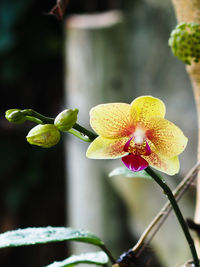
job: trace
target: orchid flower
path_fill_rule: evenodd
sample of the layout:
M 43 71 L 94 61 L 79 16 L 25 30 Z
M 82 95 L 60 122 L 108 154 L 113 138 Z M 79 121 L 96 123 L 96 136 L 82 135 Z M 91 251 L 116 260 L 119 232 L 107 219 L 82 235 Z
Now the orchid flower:
M 179 170 L 179 162 L 178 155 L 183 152 L 187 144 L 187 139 L 179 128 L 171 122 L 165 119 L 165 105 L 160 99 L 150 96 L 142 96 L 135 99 L 131 104 L 121 103 L 111 103 L 98 105 L 92 108 L 90 112 L 90 123 L 92 128 L 99 136 L 92 142 L 88 148 L 86 155 L 88 158 L 99 159 L 112 159 L 121 158 L 126 167 L 132 171 L 141 171 L 150 165 L 154 168 L 170 175 L 176 174 Z

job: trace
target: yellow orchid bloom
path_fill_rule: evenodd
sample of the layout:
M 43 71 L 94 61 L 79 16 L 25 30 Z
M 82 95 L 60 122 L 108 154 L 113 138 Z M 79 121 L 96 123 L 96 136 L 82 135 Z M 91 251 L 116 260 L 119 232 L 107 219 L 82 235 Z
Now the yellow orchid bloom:
M 178 155 L 183 152 L 187 144 L 188 139 L 184 135 L 182 131 L 175 125 L 164 118 L 165 114 L 165 105 L 160 99 L 150 96 L 142 96 L 135 99 L 131 104 L 121 103 L 111 103 L 98 105 L 92 108 L 90 112 L 90 124 L 94 131 L 99 135 L 90 145 L 87 151 L 86 155 L 88 158 L 99 159 L 111 159 L 122 158 L 123 163 L 132 171 L 140 171 L 144 169 L 149 165 L 156 169 L 171 175 L 176 174 L 179 170 L 179 162 Z

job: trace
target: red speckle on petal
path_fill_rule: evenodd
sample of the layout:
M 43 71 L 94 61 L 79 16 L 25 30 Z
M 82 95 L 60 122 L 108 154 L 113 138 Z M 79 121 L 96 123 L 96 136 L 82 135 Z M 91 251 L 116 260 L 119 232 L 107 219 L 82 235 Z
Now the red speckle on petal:
M 146 134 L 146 137 L 150 140 L 152 140 L 154 137 L 154 131 L 152 130 L 147 130 L 145 134 Z

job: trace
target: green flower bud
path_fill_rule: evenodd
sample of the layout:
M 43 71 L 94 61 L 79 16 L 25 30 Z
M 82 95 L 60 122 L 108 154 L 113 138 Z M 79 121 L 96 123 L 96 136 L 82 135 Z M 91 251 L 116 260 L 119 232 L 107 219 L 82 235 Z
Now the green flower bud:
M 48 124 L 42 125 L 40 124 L 31 129 L 26 137 L 28 142 L 33 145 L 41 146 L 42 147 L 47 148 L 51 147 L 55 145 L 59 142 L 60 138 L 60 133 L 58 129 L 52 124 Z
M 8 121 L 12 123 L 18 124 L 22 123 L 26 121 L 26 117 L 24 115 L 21 111 L 20 109 L 10 109 L 6 111 L 5 116 Z
M 78 109 L 73 109 L 75 110 L 69 109 L 67 109 L 58 114 L 59 115 L 55 118 L 54 123 L 54 124 L 59 130 L 63 131 L 67 131 L 73 127 L 77 120 Z
M 191 61 L 198 62 L 200 58 L 200 24 L 194 23 L 182 23 L 178 25 L 177 25 L 175 29 L 172 32 L 170 36 L 169 41 L 168 43 L 172 50 L 173 54 L 183 61 L 187 64 L 191 65 Z

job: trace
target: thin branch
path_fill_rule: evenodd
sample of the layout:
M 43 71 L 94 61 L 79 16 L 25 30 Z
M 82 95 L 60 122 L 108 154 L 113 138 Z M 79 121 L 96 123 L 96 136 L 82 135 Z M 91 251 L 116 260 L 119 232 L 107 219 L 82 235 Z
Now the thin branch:
M 155 172 L 152 168 L 148 167 L 145 170 L 153 179 L 162 189 L 167 196 L 172 206 L 178 221 L 182 229 L 186 239 L 192 255 L 193 257 L 195 267 L 199 267 L 199 262 L 196 249 L 194 243 L 193 239 L 190 233 L 187 225 L 182 213 L 172 192 L 170 188 L 167 184 L 163 179 L 161 175 Z
M 138 241 L 132 250 L 139 256 L 144 249 L 150 242 L 163 224 L 165 220 L 166 220 L 172 209 L 171 205 L 169 201 L 167 201 L 167 202 L 160 211 L 155 217 L 143 233 Z M 200 161 L 193 166 L 193 167 L 175 189 L 173 192 L 174 198 L 175 196 L 176 201 L 179 201 L 180 199 L 190 186 L 196 178 L 196 176 L 200 169 Z
M 68 132 L 74 135 L 80 139 L 86 142 L 92 142 L 98 135 L 85 128 L 77 123 L 75 123 L 73 127 Z M 54 118 L 48 117 L 41 114 L 31 109 L 26 109 L 21 111 L 27 119 L 28 120 L 33 121 L 39 124 L 54 124 Z M 72 130 L 75 129 L 76 131 Z

